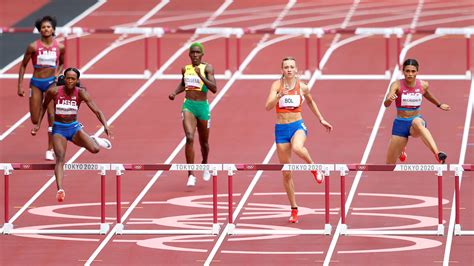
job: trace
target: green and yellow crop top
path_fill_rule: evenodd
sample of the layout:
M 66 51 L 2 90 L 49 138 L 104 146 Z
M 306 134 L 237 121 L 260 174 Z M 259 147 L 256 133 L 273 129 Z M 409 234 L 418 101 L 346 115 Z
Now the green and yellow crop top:
M 188 91 L 201 91 L 205 93 L 207 93 L 208 89 L 207 87 L 197 74 L 194 69 L 194 66 L 191 64 L 185 66 L 184 79 L 185 90 Z M 198 66 L 199 68 L 202 76 L 206 77 L 205 70 L 207 64 L 203 63 L 202 63 Z

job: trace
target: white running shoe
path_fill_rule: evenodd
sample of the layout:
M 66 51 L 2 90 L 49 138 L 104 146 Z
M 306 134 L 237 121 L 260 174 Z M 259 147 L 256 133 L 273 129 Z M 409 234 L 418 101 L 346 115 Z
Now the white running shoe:
M 194 187 L 196 183 L 196 177 L 192 175 L 191 174 L 188 178 L 187 185 L 189 187 Z
M 202 177 L 204 181 L 209 181 L 211 177 L 211 174 L 209 170 L 205 170 L 203 171 L 203 175 Z
M 112 144 L 111 143 L 108 139 L 104 138 L 94 137 L 96 136 L 91 136 L 92 139 L 101 147 L 106 149 L 110 149 L 112 148 Z
M 47 150 L 45 154 L 45 160 L 52 161 L 56 160 L 55 159 L 54 157 L 55 153 L 54 155 L 54 150 Z

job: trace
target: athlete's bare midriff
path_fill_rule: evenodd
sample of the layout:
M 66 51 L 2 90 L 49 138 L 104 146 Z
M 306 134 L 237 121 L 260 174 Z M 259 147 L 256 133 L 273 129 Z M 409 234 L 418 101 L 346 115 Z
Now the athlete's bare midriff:
M 409 118 L 420 114 L 420 110 L 409 111 L 403 110 L 397 110 L 397 116 L 401 118 Z
M 286 124 L 294 122 L 302 119 L 302 117 L 301 112 L 297 112 L 293 113 L 277 113 L 277 124 Z
M 193 90 L 187 90 L 186 93 L 185 98 L 190 100 L 199 101 L 206 101 L 207 99 L 207 94 L 201 91 Z
M 38 78 L 48 78 L 54 76 L 55 74 L 56 69 L 54 68 L 49 67 L 45 67 L 43 68 L 38 68 L 34 69 L 33 77 Z

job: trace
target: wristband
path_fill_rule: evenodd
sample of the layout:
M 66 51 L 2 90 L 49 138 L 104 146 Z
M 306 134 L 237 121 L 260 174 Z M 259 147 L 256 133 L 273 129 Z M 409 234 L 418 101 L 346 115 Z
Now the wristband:
M 438 107 L 439 109 L 442 104 L 441 103 L 436 106 Z

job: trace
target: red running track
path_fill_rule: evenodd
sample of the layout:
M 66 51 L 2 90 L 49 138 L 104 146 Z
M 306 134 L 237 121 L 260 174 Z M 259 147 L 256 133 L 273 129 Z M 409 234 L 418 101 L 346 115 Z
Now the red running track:
M 306 107 L 303 114 L 310 133 L 306 145 L 318 163 L 360 162 L 368 141 L 389 80 L 374 81 L 318 80 L 313 87 L 312 94 L 326 118 L 336 127 L 333 133 L 326 135 Z M 178 82 L 158 79 L 112 124 L 115 133 L 114 148 L 99 155 L 82 154 L 76 162 L 130 162 L 161 163 L 167 160 L 183 137 L 180 118 L 180 99 L 172 102 L 166 98 Z M 274 112 L 265 112 L 263 107 L 271 81 L 237 80 L 228 90 L 212 112 L 212 125 L 210 162 L 263 162 L 273 143 Z M 401 175 L 370 173 L 363 174 L 348 216 L 348 223 L 351 228 L 398 226 L 412 223 L 408 220 L 382 217 L 374 218 L 373 213 L 388 215 L 415 215 L 436 219 L 436 205 L 422 208 L 369 211 L 363 208 L 413 204 L 419 201 L 406 197 L 419 196 L 433 198 L 436 194 L 435 177 L 431 174 Z M 185 188 L 186 177 L 184 173 L 169 172 L 162 175 L 125 222 L 127 229 L 170 229 L 179 219 L 181 228 L 206 225 L 211 219 L 210 201 L 211 185 L 200 180 L 194 189 Z M 265 171 L 235 223 L 242 228 L 275 226 L 306 229 L 322 227 L 324 216 L 315 212 L 323 209 L 323 186 L 317 186 L 306 173 L 295 174 L 298 201 L 304 214 L 298 226 L 286 223 L 288 203 L 282 189 L 280 173 Z M 217 236 L 114 236 L 94 261 L 109 264 L 166 264 L 203 264 L 216 242 Z M 311 264 L 324 262 L 333 236 L 251 237 L 229 236 L 219 249 L 213 262 L 227 264 L 265 264 Z M 331 261 L 342 265 L 384 261 L 400 264 L 432 264 L 443 260 L 446 237 L 342 237 L 338 239 Z M 105 236 L 58 237 L 41 239 L 3 235 L 0 248 L 11 256 L 2 257 L 2 264 L 63 264 L 67 258 L 68 263 L 85 263 Z M 84 217 L 49 217 L 26 212 L 14 223 L 18 227 L 69 224 L 96 223 L 98 214 L 95 206 L 70 206 L 76 204 L 99 202 L 99 177 L 89 173 L 68 172 L 65 180 L 68 192 L 66 204 L 58 205 L 54 200 L 54 188 L 50 187 L 34 202 L 32 211 L 50 206 L 59 208 L 58 213 Z M 423 113 L 439 146 L 448 153 L 450 164 L 458 162 L 471 81 L 441 81 L 429 81 L 434 94 L 454 108 L 446 114 L 425 103 Z M 336 50 L 329 59 L 324 71 L 331 74 L 380 74 L 384 72 L 383 41 L 374 37 L 353 42 Z M 419 58 L 421 65 L 420 74 L 463 74 L 464 65 L 451 62 L 463 62 L 462 39 L 443 38 L 425 43 L 410 50 L 407 56 Z M 342 24 L 350 8 L 351 1 L 313 3 L 307 1 L 297 3 L 281 21 L 281 25 L 317 27 Z M 287 3 L 268 1 L 264 3 L 233 3 L 216 20 L 218 26 L 263 27 L 274 22 Z M 111 117 L 128 98 L 144 84 L 144 80 L 86 80 L 89 90 L 107 117 Z M 45 134 L 33 138 L 29 136 L 30 124 L 26 122 L 0 143 L 2 161 L 42 162 Z M 296 56 L 301 67 L 303 60 L 302 38 L 294 38 L 270 46 L 262 50 L 243 71 L 248 74 L 278 73 L 281 58 L 289 54 Z M 142 73 L 142 42 L 138 41 L 116 49 L 85 73 Z M 149 20 L 152 26 L 182 27 L 206 21 L 221 4 L 211 1 L 198 11 L 183 11 L 190 3 L 172 2 Z M 50 177 L 50 172 L 28 173 L 16 171 L 12 177 L 12 202 L 21 207 Z M 384 115 L 368 158 L 367 163 L 383 163 L 394 111 L 390 108 Z M 132 202 L 156 173 L 127 173 L 123 177 L 122 201 Z M 359 22 L 358 26 L 382 26 L 389 27 L 410 24 L 412 17 L 384 22 L 370 22 L 363 24 L 365 19 L 381 18 L 376 14 L 356 15 L 360 11 L 382 8 L 390 3 L 362 2 L 350 21 Z M 98 35 L 81 38 L 85 52 L 80 61 L 86 63 L 108 46 L 115 37 Z M 2 119 L 2 129 L 14 122 L 27 111 L 25 101 L 2 92 L 1 100 L 10 110 Z M 473 239 L 455 236 L 450 260 L 462 264 L 473 262 L 469 250 Z M 77 25 L 87 27 L 97 26 L 100 17 L 110 12 L 127 10 L 123 2 L 107 3 Z M 205 44 L 208 51 L 204 59 L 216 67 L 218 74 L 223 74 L 222 38 Z M 432 157 L 419 140 L 410 140 L 409 163 L 433 163 Z M 462 186 L 466 228 L 472 228 L 472 207 L 468 199 L 472 188 L 471 174 L 465 174 Z M 162 59 L 167 60 L 185 42 L 190 35 L 164 36 Z M 234 177 L 235 204 L 239 202 L 254 176 L 252 172 L 241 172 Z M 101 26 L 109 26 L 136 21 L 153 6 L 146 1 L 138 1 L 135 9 L 143 14 L 123 17 Z M 242 59 L 248 56 L 264 35 L 245 35 L 242 40 Z M 229 22 L 224 20 L 249 14 L 243 9 L 267 6 L 260 14 L 269 15 L 263 19 L 247 18 L 243 21 Z M 218 191 L 222 194 L 219 212 L 222 224 L 226 221 L 225 175 L 220 174 Z M 447 176 L 444 180 L 445 220 L 449 216 L 452 196 L 452 181 Z M 98 130 L 98 122 L 89 112 L 83 111 L 80 118 L 89 133 Z M 176 74 L 188 60 L 184 53 L 165 70 L 166 74 Z M 295 19 L 313 17 L 319 12 L 326 14 L 337 13 L 333 19 L 296 23 Z M 338 197 L 336 193 L 332 198 L 331 225 L 336 226 L 339 218 Z M 198 18 L 169 22 L 159 22 L 182 13 L 186 15 L 203 14 Z M 114 202 L 114 180 L 109 173 L 107 202 Z M 258 217 L 256 206 L 273 210 L 277 217 Z M 331 192 L 339 192 L 337 174 L 332 174 Z M 395 6 L 414 13 L 417 4 L 408 3 Z M 472 144 L 467 147 L 465 163 L 473 163 Z M 442 10 L 439 3 L 427 3 L 423 10 Z M 323 38 L 323 52 L 327 50 L 335 35 Z M 107 207 L 108 221 L 114 223 L 114 205 Z M 184 162 L 183 149 L 171 162 Z M 14 80 L 0 79 L 2 85 L 15 86 Z M 69 144 L 68 156 L 74 155 L 78 149 Z M 347 192 L 352 185 L 353 174 L 348 177 Z M 30 252 L 25 256 L 24 250 L 37 250 L 41 244 L 41 252 Z M 416 239 L 421 249 L 414 250 L 412 244 Z M 221 90 L 228 80 L 218 80 Z M 122 65 L 124 56 L 131 68 Z M 377 249 L 390 249 L 383 252 L 369 251 Z M 273 154 L 269 162 L 278 162 Z M 421 17 L 421 22 L 435 18 Z M 406 246 L 406 251 L 392 249 Z M 468 143 L 472 143 L 472 129 Z

